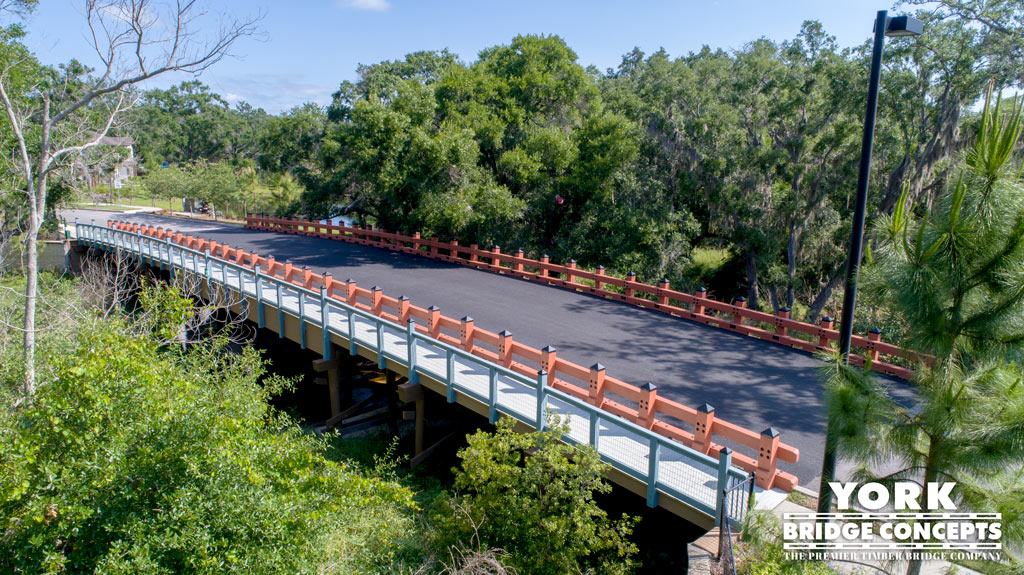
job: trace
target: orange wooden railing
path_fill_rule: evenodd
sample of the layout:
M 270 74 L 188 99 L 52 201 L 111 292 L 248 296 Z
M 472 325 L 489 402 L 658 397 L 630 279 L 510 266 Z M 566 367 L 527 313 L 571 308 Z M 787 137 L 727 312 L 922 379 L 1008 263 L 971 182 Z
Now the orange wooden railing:
M 777 315 L 746 308 L 746 298 L 737 298 L 733 304 L 712 299 L 703 288 L 692 294 L 670 289 L 668 280 L 663 279 L 657 286 L 638 282 L 632 273 L 623 278 L 606 275 L 603 265 L 592 271 L 580 269 L 572 259 L 566 265 L 551 263 L 546 255 L 535 261 L 523 256 L 522 250 L 504 255 L 497 246 L 487 251 L 475 245 L 460 246 L 457 240 L 442 242 L 436 238 L 424 239 L 417 232 L 412 236 L 386 232 L 369 226 L 326 225 L 302 219 L 249 215 L 246 219 L 246 228 L 334 239 L 425 256 L 613 299 L 806 351 L 817 352 L 831 349 L 840 336 L 832 318 L 826 316 L 816 325 L 791 319 L 789 308 L 781 308 Z M 873 330 L 866 336 L 853 335 L 851 347 L 861 349 L 863 354 L 851 354 L 850 363 L 862 366 L 869 363 L 872 370 L 906 379 L 912 377 L 913 369 L 893 363 L 891 358 L 901 358 L 910 362 L 930 361 L 930 357 L 881 341 L 881 331 Z M 805 335 L 806 339 L 794 336 L 794 332 Z
M 734 465 L 755 474 L 759 487 L 791 490 L 798 482 L 797 476 L 777 469 L 778 462 L 797 463 L 800 450 L 780 441 L 779 433 L 770 428 L 758 433 L 715 417 L 715 409 L 708 405 L 695 409 L 658 395 L 654 384 L 638 387 L 607 375 L 604 366 L 596 364 L 588 368 L 558 358 L 556 349 L 549 346 L 539 350 L 515 341 L 510 332 L 493 333 L 477 327 L 469 316 L 458 320 L 442 315 L 437 307 L 422 308 L 411 304 L 409 298 L 387 296 L 376 286 L 370 289 L 358 287 L 354 281 L 337 281 L 329 273 L 315 274 L 308 268 L 297 269 L 289 262 L 282 262 L 201 238 L 150 226 L 110 221 L 109 226 L 171 241 L 194 250 L 210 250 L 211 255 L 248 267 L 260 266 L 261 272 L 312 289 L 325 288 L 326 295 L 403 325 L 411 318 L 417 319 L 417 330 L 445 343 L 458 346 L 476 355 L 535 379 L 540 368 L 548 371 L 549 384 L 564 392 L 645 427 L 703 453 L 717 458 L 724 445 L 715 441 L 729 441 L 729 448 L 750 448 L 750 455 L 736 450 L 731 457 Z

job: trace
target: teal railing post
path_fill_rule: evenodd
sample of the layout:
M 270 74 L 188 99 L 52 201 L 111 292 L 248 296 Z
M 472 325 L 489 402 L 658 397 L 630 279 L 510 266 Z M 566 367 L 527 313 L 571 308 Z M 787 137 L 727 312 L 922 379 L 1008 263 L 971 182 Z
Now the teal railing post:
M 262 330 L 265 326 L 265 305 L 263 299 L 263 294 L 261 278 L 261 270 L 258 264 L 254 265 L 255 279 L 255 287 L 257 303 L 258 327 Z
M 298 303 L 298 310 L 300 330 L 300 349 L 306 349 L 306 324 L 307 324 L 305 312 L 305 293 L 301 290 L 296 290 L 296 292 Z
M 326 291 L 326 287 L 321 286 L 320 291 L 320 298 L 319 303 L 321 311 L 322 345 L 322 355 L 325 360 L 331 360 L 330 347 L 329 314 L 328 297 Z
M 489 368 L 489 392 L 488 396 L 489 402 L 489 423 L 495 424 L 498 418 L 497 405 L 497 370 L 492 364 Z
M 384 320 L 379 317 L 375 317 L 376 333 L 376 340 L 378 359 L 378 368 L 383 370 L 386 369 L 386 360 L 384 356 L 384 341 L 383 337 L 384 331 Z
M 455 370 L 454 354 L 451 349 L 446 349 L 447 399 L 448 403 L 456 403 L 456 393 L 454 380 Z
M 277 299 L 278 334 L 280 338 L 285 338 L 285 319 L 283 299 L 283 290 L 281 282 L 275 278 L 276 293 Z
M 547 406 L 547 393 L 548 373 L 545 369 L 538 370 L 536 385 L 537 383 L 537 409 L 536 420 L 537 424 L 535 428 L 538 431 L 543 431 L 545 427 L 545 414 Z
M 348 310 L 349 345 L 350 356 L 356 356 L 358 353 L 355 332 L 355 318 L 353 310 Z
M 732 451 L 729 447 L 723 447 L 720 452 L 719 456 L 718 475 L 716 486 L 716 502 L 715 525 L 719 525 L 722 512 L 722 506 L 724 505 L 729 476 L 728 472 L 731 465 Z
M 416 371 L 416 328 L 415 320 L 410 317 L 407 322 L 408 370 L 408 377 L 409 383 L 414 385 L 418 383 L 418 374 Z
M 167 256 L 169 264 L 170 276 L 172 280 L 175 276 L 174 264 L 174 260 L 172 252 L 171 240 L 170 235 L 165 236 L 167 248 Z
M 597 450 L 599 449 L 600 429 L 600 414 L 596 411 L 592 411 L 589 415 L 589 440 L 591 445 Z
M 660 460 L 661 441 L 656 437 L 651 437 L 649 447 L 649 464 L 647 480 L 647 493 L 646 502 L 647 506 L 653 508 L 657 506 L 658 502 L 658 494 L 657 490 L 658 476 L 658 471 Z

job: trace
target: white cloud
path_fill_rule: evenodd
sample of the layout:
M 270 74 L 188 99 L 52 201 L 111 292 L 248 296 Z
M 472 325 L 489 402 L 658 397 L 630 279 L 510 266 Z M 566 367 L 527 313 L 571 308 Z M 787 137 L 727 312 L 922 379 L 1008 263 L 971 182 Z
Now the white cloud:
M 237 94 L 229 92 L 223 95 L 224 100 L 230 103 L 235 103 L 241 101 L 243 98 Z
M 387 0 L 344 0 L 341 4 L 345 7 L 358 10 L 382 12 L 387 11 L 390 7 L 390 2 Z

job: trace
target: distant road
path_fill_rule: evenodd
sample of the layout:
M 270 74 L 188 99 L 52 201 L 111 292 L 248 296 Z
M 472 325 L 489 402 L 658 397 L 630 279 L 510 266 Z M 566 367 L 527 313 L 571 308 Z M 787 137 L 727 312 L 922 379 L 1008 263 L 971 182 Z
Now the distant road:
M 453 317 L 473 316 L 476 326 L 496 333 L 507 328 L 516 340 L 537 348 L 555 345 L 559 357 L 586 366 L 601 362 L 610 375 L 637 385 L 650 381 L 658 385 L 658 393 L 695 408 L 707 402 L 716 408 L 716 416 L 759 432 L 770 425 L 781 432 L 781 440 L 800 449 L 800 460 L 795 466 L 779 462 L 782 468 L 798 476 L 802 486 L 817 490 L 821 468 L 824 431 L 822 385 L 816 371 L 822 363 L 804 352 L 622 303 L 412 255 L 340 241 L 244 229 L 236 225 L 142 214 L 128 214 L 91 210 L 61 210 L 65 220 L 102 223 L 113 219 L 168 228 L 274 257 L 279 261 L 291 260 L 298 268 L 307 265 L 317 273 L 330 271 L 336 280 L 354 279 L 361 287 L 379 286 L 390 296 L 406 295 L 419 307 L 439 306 L 443 314 Z M 896 382 L 893 389 L 898 396 L 910 397 L 906 384 Z

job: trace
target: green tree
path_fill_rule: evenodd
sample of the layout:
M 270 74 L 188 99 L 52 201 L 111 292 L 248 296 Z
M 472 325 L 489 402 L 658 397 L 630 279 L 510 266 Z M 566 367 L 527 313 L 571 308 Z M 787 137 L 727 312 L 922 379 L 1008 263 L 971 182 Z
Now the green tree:
M 955 497 L 975 511 L 1004 511 L 1004 547 L 1012 558 L 1013 545 L 1024 541 L 1020 501 L 1024 500 L 1024 440 L 1024 392 L 1020 362 L 1024 354 L 1024 184 L 1010 160 L 1022 133 L 1021 108 L 1015 104 L 1009 114 L 1000 114 L 998 106 L 986 107 L 975 142 L 932 208 L 918 215 L 910 201 L 911 187 L 905 188 L 891 217 L 882 218 L 875 227 L 879 241 L 865 269 L 865 296 L 882 299 L 890 310 L 899 315 L 906 330 L 901 340 L 909 347 L 934 356 L 930 364 L 920 363 L 914 376 L 919 404 L 908 408 L 897 404 L 886 392 L 885 386 L 870 373 L 835 361 L 828 368 L 828 404 L 840 452 L 862 464 L 859 476 L 879 481 L 957 482 Z M 899 463 L 897 470 L 879 477 L 870 464 L 891 460 Z M 911 562 L 907 574 L 919 574 L 921 562 Z
M 196 39 L 196 27 L 204 23 L 193 4 L 166 5 L 165 18 L 152 18 L 165 7 L 153 6 L 148 11 L 124 0 L 111 0 L 103 3 L 87 2 L 84 16 L 94 29 L 103 29 L 105 33 L 92 35 L 93 49 L 101 55 L 102 70 L 96 75 L 75 60 L 51 72 L 26 95 L 16 94 L 9 74 L 0 74 L 0 98 L 14 141 L 10 155 L 24 185 L 28 224 L 25 232 L 26 274 L 24 326 L 24 393 L 29 400 L 35 391 L 35 322 L 38 287 L 38 240 L 52 188 L 57 192 L 63 189 L 61 177 L 68 178 L 74 166 L 88 151 L 101 143 L 134 100 L 131 89 L 139 83 L 169 72 L 197 73 L 216 63 L 237 40 L 254 32 L 255 20 L 226 21 L 206 42 Z M 37 66 L 34 59 L 4 63 L 7 70 Z
M 47 357 L 40 370 L 41 384 L 32 403 L 0 413 L 0 543 L 0 571 L 7 573 L 319 573 L 329 570 L 344 573 L 389 572 L 413 505 L 411 492 L 390 479 L 379 478 L 328 458 L 330 440 L 306 433 L 270 405 L 270 397 L 288 383 L 268 373 L 260 352 L 250 346 L 233 353 L 223 338 L 184 348 L 164 345 L 194 310 L 192 301 L 158 287 L 143 291 L 148 320 L 141 325 L 119 316 L 100 321 L 67 289 L 63 308 L 84 311 L 75 330 L 50 337 L 61 352 Z M 21 381 L 3 369 L 3 395 L 13 395 Z M 3 303 L 5 316 L 21 307 L 7 297 Z M 63 329 L 69 324 L 60 310 L 46 312 L 64 318 Z
M 133 133 L 137 135 L 139 154 L 151 165 L 159 165 L 164 162 L 175 163 L 205 160 L 212 162 L 254 160 L 260 155 L 262 139 L 270 119 L 262 109 L 255 109 L 245 102 L 238 103 L 234 108 L 224 99 L 198 80 L 189 80 L 165 90 L 155 89 L 146 91 L 138 108 L 132 111 Z
M 260 168 L 271 173 L 289 172 L 293 173 L 299 170 L 315 170 L 317 156 L 327 119 L 326 109 L 314 103 L 307 103 L 278 116 L 270 117 L 260 142 L 260 152 L 258 160 Z
M 321 217 L 349 208 L 385 226 L 485 244 L 499 243 L 550 254 L 555 259 L 577 258 L 582 265 L 608 264 L 654 277 L 676 272 L 685 262 L 695 225 L 681 204 L 665 199 L 662 187 L 648 185 L 649 173 L 639 154 L 643 133 L 639 124 L 603 106 L 595 75 L 578 64 L 576 54 L 557 36 L 518 36 L 508 44 L 485 49 L 476 62 L 466 66 L 448 52 L 410 54 L 405 60 L 360 67 L 360 82 L 343 84 L 328 111 L 328 123 L 320 151 L 320 178 L 298 177 L 308 189 L 303 201 Z
M 389 102 L 384 102 L 373 97 L 359 99 L 345 113 L 347 121 L 329 125 L 323 146 L 326 155 L 325 169 L 336 170 L 336 185 L 349 191 L 345 202 L 356 201 L 360 212 L 370 214 L 382 227 L 460 238 L 469 241 L 492 240 L 507 221 L 515 219 L 520 208 L 506 188 L 494 184 L 493 178 L 478 167 L 478 150 L 471 131 L 449 122 L 436 125 L 436 101 L 432 89 L 415 80 L 394 79 Z
M 142 180 L 142 184 L 153 197 L 160 197 L 172 201 L 176 198 L 185 198 L 193 194 L 193 178 L 191 173 L 188 169 L 177 166 L 170 166 L 166 168 L 156 168 L 148 171 Z
M 457 494 L 441 500 L 434 513 L 436 543 L 445 557 L 449 548 L 500 548 L 509 554 L 508 562 L 523 573 L 559 575 L 577 573 L 627 573 L 637 548 L 627 539 L 635 522 L 627 516 L 612 521 L 594 500 L 594 494 L 610 492 L 610 487 L 603 479 L 604 465 L 594 449 L 568 446 L 560 441 L 564 429 L 556 424 L 542 432 L 522 434 L 515 432 L 512 418 L 499 420 L 496 433 L 478 432 L 468 437 L 469 446 L 459 451 L 462 467 L 454 469 Z
M 215 210 L 224 212 L 230 202 L 241 201 L 245 186 L 236 169 L 226 162 L 216 163 L 199 162 L 192 168 L 191 185 L 191 196 L 213 204 Z
M 25 33 L 20 19 L 35 9 L 35 1 L 0 2 L 0 64 L 5 72 L 5 82 L 9 97 L 14 105 L 22 107 L 31 105 L 31 91 L 33 86 L 43 81 L 48 72 L 21 41 Z M 5 162 L 0 170 L 0 237 L 6 238 L 20 233 L 28 227 L 28 208 L 24 173 L 10 162 Z M 10 122 L 4 120 L 0 125 L 0 150 L 12 153 L 17 145 L 17 136 Z
M 805 22 L 796 40 L 777 43 L 761 38 L 733 54 L 708 49 L 672 60 L 663 50 L 646 57 L 638 49 L 626 55 L 617 70 L 609 72 L 601 87 L 612 107 L 645 126 L 647 135 L 641 149 L 651 168 L 643 187 L 660 191 L 654 203 L 671 207 L 674 213 L 693 213 L 699 221 L 704 241 L 734 246 L 745 271 L 747 297 L 753 307 L 758 307 L 760 293 L 767 291 L 775 308 L 813 297 L 822 289 L 821 272 L 842 263 L 841 250 L 832 248 L 844 197 L 838 189 L 856 164 L 850 145 L 857 140 L 850 110 L 851 76 L 857 69 L 817 22 Z

